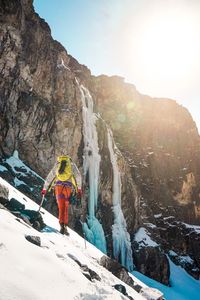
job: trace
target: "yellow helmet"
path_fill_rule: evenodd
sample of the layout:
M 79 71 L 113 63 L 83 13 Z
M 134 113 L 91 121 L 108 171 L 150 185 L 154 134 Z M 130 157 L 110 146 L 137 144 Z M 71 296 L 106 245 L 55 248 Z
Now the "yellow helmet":
M 57 160 L 59 163 L 64 160 L 71 160 L 71 157 L 67 155 L 60 155 L 62 156 L 58 156 L 57 159 Z

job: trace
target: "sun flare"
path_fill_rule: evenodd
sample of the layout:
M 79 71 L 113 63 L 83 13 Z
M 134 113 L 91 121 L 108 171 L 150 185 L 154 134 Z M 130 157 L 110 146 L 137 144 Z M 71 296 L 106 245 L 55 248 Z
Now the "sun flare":
M 143 34 L 141 45 L 141 54 L 143 63 L 145 68 L 147 68 L 157 75 L 163 77 L 175 79 L 184 77 L 189 70 L 189 73 L 194 66 L 195 68 L 195 58 L 198 54 L 199 48 L 199 41 L 195 35 L 195 32 L 192 27 L 192 24 L 188 22 L 188 19 L 183 18 L 175 19 L 158 19 L 152 23 L 147 32 Z
M 189 81 L 194 81 L 198 74 L 197 63 L 199 66 L 200 40 L 200 23 L 195 11 L 185 9 L 177 12 L 177 10 L 172 11 L 158 10 L 152 14 L 147 14 L 140 17 L 140 22 L 133 34 L 131 46 L 129 52 L 129 56 L 132 61 L 132 70 L 133 74 L 137 70 L 144 86 L 150 86 L 153 81 L 160 85 L 169 84 L 173 87 L 174 84 L 184 84 Z M 134 27 L 136 24 L 132 24 Z

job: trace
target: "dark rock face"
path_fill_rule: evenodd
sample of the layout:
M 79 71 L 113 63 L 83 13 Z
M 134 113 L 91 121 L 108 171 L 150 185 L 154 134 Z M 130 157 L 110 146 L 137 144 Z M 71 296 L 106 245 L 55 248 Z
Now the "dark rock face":
M 131 177 L 136 182 L 137 188 L 140 192 L 140 200 L 134 203 L 139 205 L 139 213 L 140 217 L 138 227 L 142 225 L 145 226 L 150 223 L 154 228 L 155 241 L 158 241 L 161 250 L 157 249 L 146 248 L 134 254 L 135 262 L 137 266 L 144 274 L 149 275 L 162 282 L 168 284 L 169 268 L 166 257 L 163 253 L 167 249 L 165 244 L 170 234 L 169 226 L 164 222 L 157 227 L 157 215 L 161 215 L 161 219 L 165 218 L 174 217 L 178 221 L 190 224 L 200 224 L 200 216 L 199 212 L 200 202 L 200 187 L 198 183 L 200 175 L 200 141 L 196 126 L 187 110 L 172 100 L 166 99 L 155 99 L 139 94 L 133 85 L 124 83 L 123 78 L 116 76 L 111 77 L 103 76 L 95 77 L 93 87 L 98 107 L 100 112 L 105 120 L 112 128 L 117 145 L 125 158 L 131 170 Z M 173 235 L 178 245 L 183 239 L 183 233 L 178 229 Z M 151 264 L 151 260 L 156 261 L 161 270 L 154 268 Z M 190 274 L 194 273 L 192 269 L 199 274 L 198 267 L 197 269 L 190 266 Z M 171 249 L 176 249 L 176 243 Z M 164 232 L 167 236 L 163 239 Z M 136 242 L 134 249 L 138 247 Z M 189 244 L 194 243 L 190 240 Z M 168 249 L 172 246 L 171 242 Z
M 1 17 L 2 25 L 0 29 L 1 49 L 0 74 L 0 152 L 4 169 L 2 176 L 15 186 L 16 181 L 21 183 L 16 186 L 19 189 L 39 204 L 41 200 L 40 192 L 44 181 L 38 176 L 27 175 L 23 170 L 13 170 L 6 163 L 6 158 L 11 156 L 14 150 L 18 150 L 20 159 L 33 170 L 45 178 L 55 161 L 56 156 L 65 152 L 69 153 L 79 167 L 82 160 L 82 152 L 76 156 L 82 139 L 82 119 L 80 93 L 75 82 L 75 71 L 78 67 L 76 61 L 71 58 L 60 44 L 52 39 L 49 26 L 33 12 L 32 1 L 1 1 Z M 57 212 L 57 204 L 52 194 L 47 206 L 56 216 Z M 86 67 L 79 65 L 81 72 L 84 72 L 84 77 L 88 77 L 90 73 Z M 81 216 L 79 212 L 77 217 Z
M 81 94 L 77 82 L 88 88 L 95 101 L 95 111 L 100 113 L 96 123 L 98 134 L 99 152 L 101 156 L 98 205 L 96 215 L 103 226 L 107 241 L 108 253 L 111 257 L 113 251 L 112 238 L 113 212 L 112 208 L 113 180 L 112 166 L 108 149 L 107 124 L 111 127 L 118 149 L 118 163 L 121 175 L 122 193 L 121 206 L 127 225 L 128 232 L 133 236 L 139 227 L 150 223 L 157 227 L 151 230 L 154 238 L 160 245 L 160 250 L 147 247 L 134 255 L 137 266 L 143 273 L 168 284 L 169 267 L 163 252 L 172 250 L 178 255 L 187 254 L 195 261 L 191 267 L 184 266 L 197 279 L 200 272 L 191 270 L 199 265 L 199 235 L 191 233 L 189 239 L 183 241 L 182 230 L 176 230 L 177 246 L 172 243 L 170 227 L 164 222 L 159 224 L 157 216 L 161 214 L 161 218 L 175 217 L 176 221 L 200 225 L 200 141 L 196 126 L 187 110 L 170 99 L 155 99 L 139 94 L 133 85 L 125 84 L 120 77 L 92 76 L 87 67 L 78 63 L 76 59 L 69 55 L 60 43 L 52 39 L 49 25 L 34 12 L 31 0 L 0 1 L 0 44 L 0 137 L 1 175 L 12 184 L 22 181 L 18 188 L 39 204 L 41 197 L 40 192 L 43 182 L 41 177 L 31 175 L 20 169 L 14 171 L 5 161 L 14 151 L 18 150 L 20 159 L 44 179 L 54 163 L 57 155 L 68 152 L 83 174 L 83 127 Z M 70 226 L 81 232 L 80 217 L 84 220 L 88 212 L 88 193 L 85 193 L 81 209 L 70 211 Z M 52 194 L 45 206 L 57 216 L 57 206 Z M 151 260 L 161 266 L 156 269 L 151 265 Z M 133 249 L 139 249 L 135 241 Z M 88 192 L 86 183 L 84 188 Z
M 17 10 L 13 8 L 12 4 L 2 4 L 2 11 L 1 42 L 2 47 L 0 71 L 1 73 L 0 91 L 1 103 L 0 107 L 1 119 L 1 154 L 11 155 L 15 149 L 18 149 L 22 160 L 26 161 L 28 165 L 33 166 L 38 173 L 43 174 L 51 167 L 59 150 L 64 148 L 63 141 L 65 141 L 66 149 L 72 156 L 76 156 L 76 149 L 79 145 L 81 137 L 81 122 L 79 101 L 76 96 L 76 89 L 74 84 L 75 74 L 69 70 L 67 66 L 70 59 L 62 46 L 51 38 L 49 26 L 35 14 L 32 5 L 27 1 L 18 1 Z
M 184 223 L 176 221 L 173 217 L 162 220 L 164 219 L 160 217 L 157 220 L 157 225 L 160 232 L 160 236 L 162 240 L 163 247 L 168 254 L 171 259 L 175 264 L 180 265 L 185 268 L 187 272 L 195 278 L 199 280 L 200 264 L 200 257 L 199 253 L 200 247 L 200 227 L 188 225 Z
M 1 158 L 0 161 L 0 168 L 1 176 L 12 185 L 14 186 L 23 193 L 32 198 L 35 202 L 39 204 L 41 200 L 41 186 L 43 185 L 44 181 L 41 177 L 28 167 L 19 159 L 15 151 L 15 154 L 9 158 Z
M 120 150 L 131 167 L 133 177 L 141 191 L 142 211 L 142 219 L 148 219 L 152 221 L 153 214 L 160 213 L 162 208 L 164 210 L 168 209 L 168 216 L 171 213 L 184 222 L 200 224 L 200 217 L 199 212 L 200 198 L 199 194 L 200 188 L 198 184 L 200 176 L 200 141 L 196 126 L 187 110 L 172 100 L 164 99 L 155 99 L 139 94 L 133 85 L 124 83 L 122 78 L 115 76 L 111 78 L 104 76 L 100 76 L 94 79 L 95 83 L 94 88 L 99 110 L 108 124 L 112 127 L 115 139 Z M 148 206 L 145 210 L 145 205 Z
M 2 157 L 2 166 L 8 170 L 1 173 L 13 185 L 20 180 L 22 183 L 17 187 L 38 203 L 41 199 L 40 191 L 43 184 L 42 178 L 28 178 L 20 169 L 20 175 L 12 170 L 6 163 L 6 159 L 12 155 L 14 150 L 18 150 L 20 159 L 34 171 L 44 178 L 52 167 L 57 156 L 61 153 L 68 153 L 82 172 L 83 156 L 83 133 L 82 102 L 79 83 L 87 87 L 93 87 L 93 79 L 88 68 L 80 64 L 72 57 L 66 51 L 58 42 L 52 39 L 49 26 L 34 13 L 31 1 L 19 0 L 16 5 L 18 9 L 15 9 L 15 2 L 1 4 L 2 19 L 1 36 L 1 51 L 0 71 L 1 75 L 0 88 L 0 130 L 0 153 Z M 113 172 L 111 166 L 107 142 L 107 128 L 105 123 L 100 117 L 97 122 L 99 149 L 101 157 L 99 192 L 99 199 L 96 216 L 103 226 L 107 241 L 108 253 L 112 256 L 112 226 L 113 222 L 112 197 Z M 120 168 L 127 171 L 128 177 L 122 176 L 123 209 L 127 223 L 128 230 L 132 231 L 137 228 L 138 220 L 137 206 L 138 195 L 128 166 L 124 159 L 120 158 Z M 69 211 L 70 226 L 80 232 L 80 215 L 84 222 L 88 211 L 88 191 L 83 200 L 82 209 L 74 209 Z M 57 204 L 52 194 L 44 206 L 57 216 Z M 126 199 L 128 194 L 129 207 L 127 210 Z M 83 190 L 88 190 L 87 179 Z M 131 209 L 131 215 L 128 214 Z
M 170 273 L 169 268 L 169 264 L 168 260 L 166 256 L 161 250 L 161 249 L 153 247 L 145 247 L 139 248 L 137 243 L 133 243 L 133 252 L 134 262 L 138 271 L 144 274 L 149 277 L 161 282 L 166 285 L 169 285 L 169 279 Z
M 158 229 L 155 225 L 150 227 L 141 227 L 132 238 L 132 245 L 134 261 L 137 270 L 146 275 L 156 280 L 161 282 L 166 285 L 169 285 L 170 268 L 167 256 L 166 256 L 159 233 Z

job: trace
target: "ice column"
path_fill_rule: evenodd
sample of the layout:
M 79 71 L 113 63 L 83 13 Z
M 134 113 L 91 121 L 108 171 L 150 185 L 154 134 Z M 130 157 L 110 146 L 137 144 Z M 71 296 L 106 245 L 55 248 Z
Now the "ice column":
M 96 127 L 96 123 L 97 117 L 93 110 L 93 100 L 89 92 L 82 84 L 79 88 L 80 88 L 82 103 L 83 107 L 82 111 L 83 115 L 83 125 L 84 147 L 83 166 L 85 179 L 88 175 L 89 185 L 89 192 L 88 213 L 89 211 L 87 222 L 83 224 L 83 229 L 87 240 L 93 244 L 98 248 L 105 253 L 107 253 L 106 246 L 106 242 L 104 232 L 102 226 L 99 222 L 95 215 L 97 207 L 98 195 L 98 188 L 99 174 L 100 162 L 101 158 L 99 154 L 98 139 Z
M 129 271 L 133 271 L 133 264 L 132 251 L 130 239 L 130 236 L 127 230 L 126 220 L 125 219 L 121 207 L 121 179 L 117 161 L 117 156 L 115 152 L 117 148 L 113 141 L 112 131 L 108 128 L 108 145 L 113 171 L 113 194 L 112 199 L 113 203 L 114 223 L 112 226 L 113 249 L 113 253 L 116 260 L 120 260 L 121 264 L 125 266 Z

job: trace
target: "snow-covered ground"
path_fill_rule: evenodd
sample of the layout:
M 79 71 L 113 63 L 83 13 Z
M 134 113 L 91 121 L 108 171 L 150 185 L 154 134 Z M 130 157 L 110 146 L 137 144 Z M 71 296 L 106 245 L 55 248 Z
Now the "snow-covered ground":
M 135 235 L 134 240 L 138 242 L 139 247 L 147 246 L 152 247 L 159 247 L 159 243 L 158 245 L 155 241 L 153 241 L 149 235 L 149 233 L 147 231 L 144 227 L 140 227 L 136 234 Z
M 117 278 L 99 264 L 99 260 L 104 254 L 91 244 L 87 242 L 72 230 L 69 229 L 70 237 L 64 236 L 58 233 L 59 225 L 57 219 L 42 208 L 43 221 L 48 225 L 42 233 L 35 230 L 22 221 L 18 222 L 15 216 L 3 209 L 0 209 L 0 300 L 56 300 L 65 299 L 69 300 L 73 299 L 77 300 L 82 299 L 88 300 L 119 299 L 129 299 L 112 287 L 116 284 L 121 284 L 126 287 L 127 294 L 135 300 L 142 300 L 147 299 Z M 148 286 L 158 289 L 163 292 L 166 300 L 195 300 L 199 299 L 200 291 L 200 282 L 194 279 L 190 276 L 181 268 L 175 265 L 170 260 L 171 275 L 170 280 L 172 287 L 167 287 L 145 276 L 138 272 L 133 272 L 133 280 L 144 288 Z M 37 210 L 39 206 L 0 177 L 0 183 L 9 188 L 9 198 L 15 198 L 25 205 L 27 209 Z M 80 267 L 72 258 L 73 255 L 81 264 L 86 265 L 100 276 L 101 281 L 95 280 L 91 282 L 83 275 Z M 35 245 L 27 241 L 25 237 L 27 235 L 39 236 L 41 240 L 41 247 Z
M 117 278 L 99 264 L 99 260 L 104 254 L 90 243 L 84 241 L 78 234 L 69 229 L 70 236 L 64 236 L 58 233 L 59 226 L 57 218 L 42 209 L 44 222 L 48 225 L 43 232 L 39 232 L 32 228 L 22 221 L 18 222 L 15 216 L 3 209 L 0 209 L 0 300 L 53 300 L 65 299 L 69 300 L 74 299 L 96 300 L 111 299 L 129 299 L 114 288 L 114 284 L 123 284 L 126 288 L 127 293 L 135 300 L 142 300 L 146 299 L 129 286 Z M 38 205 L 32 201 L 1 178 L 0 183 L 9 187 L 9 198 L 13 197 L 26 205 L 27 209 L 38 210 Z M 90 281 L 83 275 L 79 265 L 72 259 L 72 255 L 82 264 L 86 265 L 100 276 L 101 281 L 96 280 Z M 41 240 L 41 247 L 35 245 L 26 240 L 26 235 L 39 236 Z

